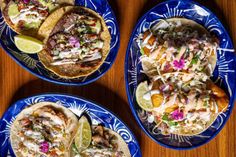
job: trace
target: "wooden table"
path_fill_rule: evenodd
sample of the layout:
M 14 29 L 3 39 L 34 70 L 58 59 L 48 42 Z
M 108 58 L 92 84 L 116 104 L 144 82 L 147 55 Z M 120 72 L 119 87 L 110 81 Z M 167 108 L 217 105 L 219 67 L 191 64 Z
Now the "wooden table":
M 11 104 L 19 99 L 36 94 L 50 92 L 63 93 L 67 93 L 85 97 L 86 98 L 97 102 L 107 107 L 118 115 L 130 128 L 135 134 L 140 144 L 142 153 L 144 157 L 235 157 L 236 155 L 236 106 L 229 120 L 224 128 L 217 137 L 207 144 L 197 149 L 186 151 L 177 151 L 165 148 L 157 144 L 153 141 L 141 131 L 132 114 L 127 101 L 124 76 L 124 60 L 128 41 L 131 33 L 138 19 L 147 11 L 160 2 L 160 0 L 109 0 L 117 17 L 120 26 L 121 40 L 119 52 L 114 65 L 112 67 L 101 79 L 91 84 L 81 87 L 70 87 L 53 84 L 42 80 L 34 76 L 19 66 L 1 49 L 0 50 L 0 117 L 4 113 L 9 106 Z M 229 32 L 236 45 L 236 0 L 209 0 L 206 2 L 203 0 L 197 2 L 203 4 L 214 12 L 221 20 Z

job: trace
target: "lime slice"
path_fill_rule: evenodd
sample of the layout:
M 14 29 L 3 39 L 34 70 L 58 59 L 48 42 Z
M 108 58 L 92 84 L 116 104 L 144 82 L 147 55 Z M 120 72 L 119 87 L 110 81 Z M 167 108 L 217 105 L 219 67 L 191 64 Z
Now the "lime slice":
M 136 99 L 138 104 L 143 110 L 147 111 L 151 111 L 153 108 L 152 99 L 151 101 L 151 96 L 150 94 L 150 98 L 146 98 L 145 100 L 144 96 L 148 91 L 149 93 L 148 85 L 146 81 L 141 83 L 140 83 L 137 88 L 136 91 Z
M 30 54 L 32 54 L 40 52 L 43 48 L 43 43 L 40 41 L 32 37 L 23 35 L 18 35 L 14 37 L 15 44 L 17 48 L 23 52 Z
M 74 141 L 75 143 L 75 145 L 78 151 L 80 152 L 84 150 L 90 145 L 92 137 L 92 134 L 91 127 L 86 117 L 84 116 L 82 116 L 79 121 L 78 128 Z

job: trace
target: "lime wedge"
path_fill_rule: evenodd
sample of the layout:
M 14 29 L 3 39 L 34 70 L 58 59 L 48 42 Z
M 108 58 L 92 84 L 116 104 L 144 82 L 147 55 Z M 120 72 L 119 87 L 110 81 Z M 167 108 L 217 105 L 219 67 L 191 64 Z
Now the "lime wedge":
M 140 83 L 137 88 L 136 91 L 136 99 L 138 104 L 143 110 L 147 111 L 151 111 L 153 108 L 152 99 L 151 101 L 151 96 L 150 94 L 150 98 L 146 98 L 145 100 L 144 95 L 148 93 L 149 91 L 147 82 L 146 81 L 141 83 Z
M 86 117 L 84 116 L 82 116 L 79 121 L 77 133 L 76 133 L 74 141 L 76 147 L 79 152 L 83 151 L 84 150 L 90 145 L 92 137 L 92 134 L 91 127 Z
M 18 49 L 25 53 L 32 54 L 40 52 L 43 48 L 43 43 L 40 41 L 32 37 L 23 35 L 18 35 L 14 37 L 15 44 Z

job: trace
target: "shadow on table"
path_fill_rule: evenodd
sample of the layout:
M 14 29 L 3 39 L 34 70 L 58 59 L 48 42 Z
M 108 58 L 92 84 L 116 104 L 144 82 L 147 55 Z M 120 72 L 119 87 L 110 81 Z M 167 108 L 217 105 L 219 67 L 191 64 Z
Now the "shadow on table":
M 120 15 L 120 11 L 118 7 L 118 2 L 117 1 L 119 0 L 111 0 L 107 2 L 110 4 L 110 5 L 116 17 L 118 23 L 120 26 L 120 17 L 121 19 Z
M 4 66 L 0 65 L 0 76 L 2 76 L 0 82 L 0 87 L 4 87 L 3 86 L 3 78 L 2 78 L 4 75 L 3 71 L 3 67 Z M 0 59 L 0 63 L 3 63 L 5 62 L 1 62 L 1 61 Z M 1 89 L 2 88 L 0 88 L 0 89 Z
M 115 93 L 109 89 L 96 82 L 85 86 L 80 87 L 72 86 L 62 86 L 55 84 L 50 83 L 39 79 L 28 82 L 28 83 L 25 84 L 20 88 L 17 91 L 13 96 L 11 104 L 12 104 L 18 100 L 24 98 L 39 94 L 52 93 L 71 94 L 75 96 L 80 96 L 87 99 L 95 102 L 102 105 L 107 108 L 113 112 L 124 121 L 133 132 L 138 140 L 140 139 L 141 133 L 136 121 L 135 120 L 128 105 L 125 100 L 120 97 Z
M 151 9 L 157 5 L 162 2 L 165 2 L 162 0 L 146 0 L 146 1 L 142 10 L 140 13 L 140 17 L 139 15 L 140 18 Z

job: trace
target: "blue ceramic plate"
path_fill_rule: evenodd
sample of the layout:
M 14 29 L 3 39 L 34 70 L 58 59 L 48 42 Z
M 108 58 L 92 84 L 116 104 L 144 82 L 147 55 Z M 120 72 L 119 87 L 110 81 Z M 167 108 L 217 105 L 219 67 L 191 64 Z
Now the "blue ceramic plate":
M 128 146 L 132 157 L 141 157 L 140 149 L 137 141 L 132 133 L 122 121 L 109 111 L 92 102 L 90 102 L 81 98 L 66 95 L 54 94 L 46 94 L 44 95 L 40 95 L 27 98 L 18 101 L 9 108 L 0 121 L 0 156 L 3 157 L 10 156 L 14 157 L 15 156 L 11 147 L 9 137 L 10 131 L 10 127 L 16 116 L 27 106 L 37 103 L 46 101 L 50 102 L 54 102 L 60 104 L 69 109 L 75 114 L 80 117 L 82 113 L 86 112 L 89 116 L 91 118 L 92 124 L 96 125 L 101 124 L 108 128 L 113 130 L 119 134 L 124 140 Z
M 190 149 L 195 148 L 204 144 L 208 142 L 216 136 L 223 127 L 228 119 L 233 108 L 236 92 L 236 59 L 232 42 L 227 32 L 217 17 L 209 10 L 203 6 L 194 2 L 190 1 L 178 0 L 171 0 L 162 3 L 156 6 L 146 13 L 139 21 L 134 30 L 130 40 L 126 55 L 125 70 L 126 88 L 130 106 L 135 117 L 137 121 L 141 127 L 149 137 L 159 144 L 166 147 L 176 149 Z M 145 80 L 145 76 L 141 72 L 142 68 L 140 63 L 139 58 L 141 54 L 135 40 L 141 32 L 143 32 L 149 28 L 162 19 L 172 18 L 173 17 L 182 17 L 193 20 L 199 23 L 211 32 L 217 35 L 220 41 L 220 46 L 217 51 L 218 59 L 216 68 L 213 75 L 212 80 L 224 89 L 230 98 L 230 103 L 228 107 L 226 112 L 220 114 L 216 120 L 206 131 L 201 134 L 193 136 L 180 136 L 172 134 L 170 135 L 163 135 L 158 131 L 153 130 L 155 127 L 148 124 L 147 119 L 143 119 L 142 123 L 138 115 L 142 110 L 138 105 L 135 99 L 135 91 L 139 83 Z
M 65 79 L 61 78 L 48 70 L 43 66 L 39 60 L 37 55 L 27 54 L 23 53 L 17 49 L 14 43 L 14 36 L 17 34 L 11 30 L 4 21 L 4 20 L 0 11 L 0 44 L 2 47 L 17 63 L 30 72 L 40 78 L 50 82 L 66 85 L 84 85 L 92 82 L 96 80 L 102 76 L 112 65 L 116 57 L 119 47 L 120 39 L 118 25 L 114 14 L 110 6 L 106 0 L 75 0 L 75 5 L 83 6 L 91 9 L 95 11 L 101 15 L 104 19 L 108 27 L 111 37 L 110 51 L 105 61 L 97 71 L 90 75 L 86 77 L 82 77 L 75 79 Z

